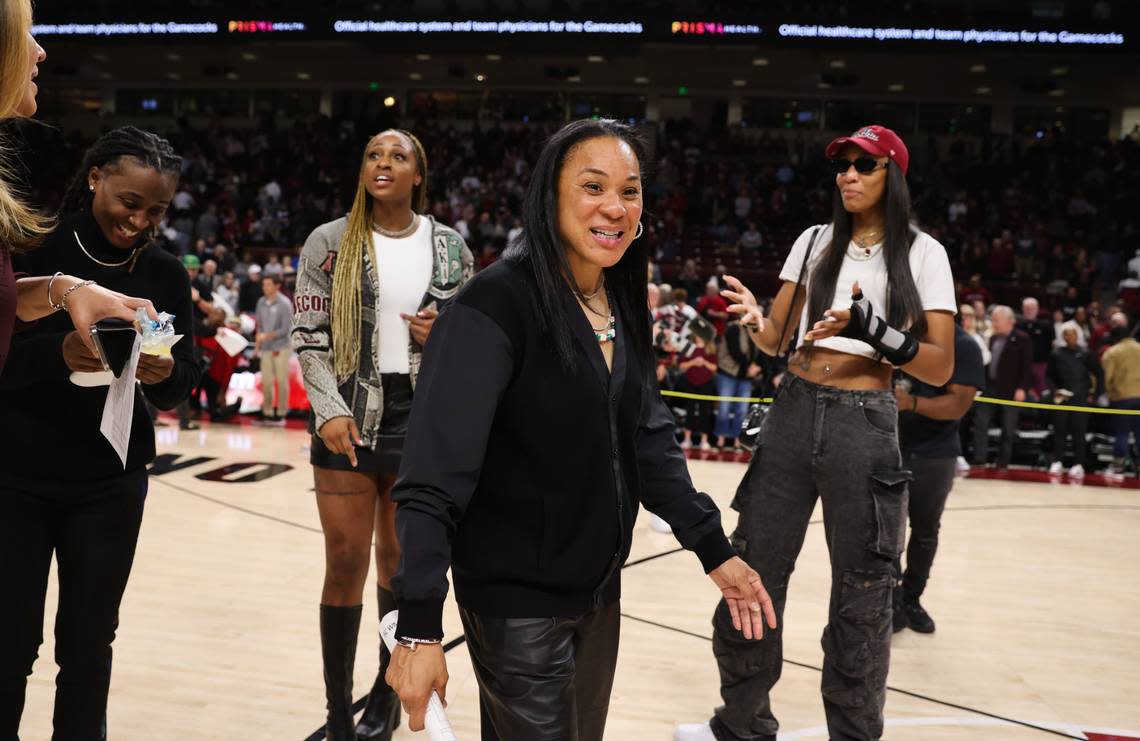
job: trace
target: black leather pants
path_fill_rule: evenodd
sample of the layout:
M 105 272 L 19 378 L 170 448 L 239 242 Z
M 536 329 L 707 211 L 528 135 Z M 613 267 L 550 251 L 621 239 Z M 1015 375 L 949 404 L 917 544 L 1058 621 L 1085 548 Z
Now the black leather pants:
M 481 616 L 461 608 L 460 612 L 480 692 L 482 741 L 602 741 L 617 658 L 620 628 L 620 606 L 616 602 L 577 618 L 501 618 Z

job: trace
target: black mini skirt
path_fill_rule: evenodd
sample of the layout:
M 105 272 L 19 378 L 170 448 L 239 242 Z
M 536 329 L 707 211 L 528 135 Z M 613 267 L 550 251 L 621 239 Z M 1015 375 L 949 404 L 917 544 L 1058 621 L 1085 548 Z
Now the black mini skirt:
M 409 374 L 381 374 L 384 404 L 375 450 L 357 446 L 356 451 L 358 464 L 354 469 L 347 456 L 331 452 L 317 434 L 312 435 L 310 461 L 313 466 L 329 469 L 388 475 L 397 475 L 401 459 L 412 404 L 413 393 Z

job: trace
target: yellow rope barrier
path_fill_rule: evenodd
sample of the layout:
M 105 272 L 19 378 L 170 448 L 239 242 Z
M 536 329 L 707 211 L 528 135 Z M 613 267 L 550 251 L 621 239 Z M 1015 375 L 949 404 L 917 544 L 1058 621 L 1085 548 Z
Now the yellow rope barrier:
M 1116 415 L 1140 415 L 1140 410 L 1130 410 L 1068 405 L 1061 405 L 1030 402 L 1020 402 L 980 396 L 974 400 L 980 402 L 998 405 L 1047 410 L 1052 411 L 1077 412 Z M 725 397 L 664 390 L 660 392 L 663 396 L 702 401 L 722 401 L 770 404 L 774 400 L 770 397 L 763 398 L 755 397 Z
M 741 402 L 770 404 L 774 400 L 770 397 L 765 398 L 749 397 L 723 397 L 662 390 L 661 392 L 662 396 L 666 396 L 692 400 L 709 401 L 720 401 Z

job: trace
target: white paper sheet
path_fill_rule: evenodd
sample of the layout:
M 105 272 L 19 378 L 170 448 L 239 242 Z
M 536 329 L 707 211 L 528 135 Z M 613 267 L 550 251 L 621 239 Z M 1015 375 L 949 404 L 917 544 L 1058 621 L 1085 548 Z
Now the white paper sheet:
M 138 365 L 141 337 L 136 335 L 131 353 L 122 373 L 109 386 L 100 427 L 101 432 L 118 454 L 125 468 L 132 426 L 135 397 L 136 371 Z
M 221 327 L 216 331 L 215 340 L 230 357 L 234 357 L 240 353 L 247 347 L 249 343 L 247 339 L 238 333 L 226 327 Z

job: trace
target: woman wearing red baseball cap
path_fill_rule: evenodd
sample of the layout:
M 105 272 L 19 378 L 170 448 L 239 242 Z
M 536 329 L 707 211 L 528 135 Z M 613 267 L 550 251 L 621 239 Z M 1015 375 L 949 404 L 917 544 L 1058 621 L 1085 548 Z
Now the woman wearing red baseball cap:
M 768 316 L 764 316 L 752 293 L 733 277 L 727 277 L 730 311 L 741 316 L 757 345 L 770 355 L 781 354 L 788 336 L 789 372 L 761 427 L 754 456 L 733 504 L 741 512 L 733 542 L 770 591 L 780 626 L 756 643 L 735 637 L 727 607 L 722 600 L 714 615 L 714 652 L 719 663 L 723 704 L 708 724 L 679 726 L 677 740 L 775 741 L 778 727 L 768 695 L 781 674 L 783 613 L 790 577 L 817 499 L 821 497 L 832 572 L 829 620 L 823 634 L 824 661 L 822 690 L 830 737 L 838 741 L 872 741 L 881 737 L 892 622 L 893 563 L 904 546 L 910 472 L 904 469 L 895 428 L 899 409 L 890 385 L 894 367 L 936 387 L 948 382 L 953 365 L 955 297 L 950 265 L 943 245 L 911 224 L 907 147 L 893 131 L 881 126 L 868 126 L 831 142 L 826 150 L 836 181 L 832 221 L 806 230 L 795 242 L 779 276 L 784 282 Z

